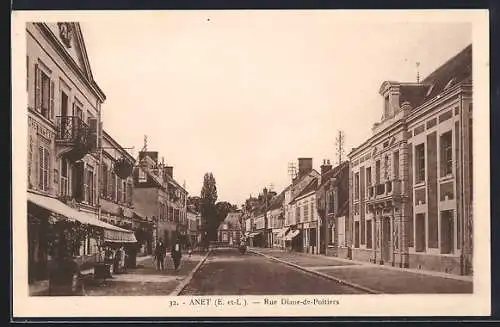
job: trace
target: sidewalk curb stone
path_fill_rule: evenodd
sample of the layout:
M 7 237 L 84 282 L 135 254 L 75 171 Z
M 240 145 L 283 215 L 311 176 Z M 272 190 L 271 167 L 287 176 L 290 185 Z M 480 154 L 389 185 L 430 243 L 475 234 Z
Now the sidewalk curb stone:
M 191 281 L 195 274 L 207 259 L 211 251 L 209 250 L 196 266 L 189 274 L 186 278 L 184 278 L 181 282 L 169 295 L 170 296 L 178 296 L 189 283 Z
M 339 283 L 373 294 L 381 294 L 381 292 L 359 285 L 345 280 L 343 280 L 333 276 L 300 266 L 290 262 L 285 261 L 269 255 L 253 250 L 249 250 L 249 251 L 263 256 L 267 258 L 293 267 L 306 272 L 320 276 L 327 279 L 333 280 Z

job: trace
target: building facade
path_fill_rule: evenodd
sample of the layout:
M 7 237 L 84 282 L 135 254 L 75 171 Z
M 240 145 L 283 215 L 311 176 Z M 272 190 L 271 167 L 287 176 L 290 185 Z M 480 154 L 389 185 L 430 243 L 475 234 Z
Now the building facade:
M 235 246 L 239 245 L 241 239 L 242 233 L 242 229 L 240 220 L 243 213 L 237 212 L 232 213 L 228 213 L 225 219 L 220 225 L 218 229 L 218 242 L 225 244 L 229 246 Z
M 93 78 L 88 59 L 81 29 L 78 23 L 60 22 L 58 23 L 26 23 L 27 47 L 26 65 L 27 71 L 26 81 L 28 124 L 28 163 L 27 167 L 28 201 L 28 228 L 29 278 L 30 282 L 47 278 L 48 265 L 54 257 L 62 255 L 63 248 L 61 244 L 71 247 L 70 254 L 77 257 L 78 264 L 94 263 L 102 241 L 135 241 L 135 236 L 130 231 L 106 223 L 100 220 L 99 191 L 100 150 L 102 139 L 101 106 L 106 97 Z M 60 237 L 62 229 L 68 232 L 68 236 Z M 57 242 L 59 247 L 54 251 Z
M 201 214 L 197 212 L 191 208 L 188 207 L 187 212 L 188 231 L 188 235 L 189 243 L 191 247 L 194 247 L 201 242 Z
M 351 237 L 353 259 L 367 260 L 381 264 L 439 271 L 466 275 L 472 273 L 472 57 L 472 47 L 468 46 L 420 82 L 414 83 L 384 82 L 379 91 L 383 100 L 383 113 L 382 120 L 373 125 L 373 136 L 350 153 L 350 222 L 353 226 Z

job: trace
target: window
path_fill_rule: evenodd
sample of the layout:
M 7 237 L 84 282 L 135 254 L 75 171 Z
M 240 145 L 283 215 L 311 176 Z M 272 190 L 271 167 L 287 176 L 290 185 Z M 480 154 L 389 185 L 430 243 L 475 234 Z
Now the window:
M 111 174 L 111 199 L 112 201 L 116 201 L 116 192 L 117 176 L 115 174 Z
M 372 182 L 371 167 L 367 167 L 366 170 L 366 182 L 367 188 L 371 186 Z
M 127 202 L 127 185 L 126 180 L 122 180 L 121 183 L 122 181 L 122 190 L 121 188 L 122 194 L 122 200 L 123 202 Z
M 311 200 L 310 205 L 311 216 L 311 220 L 314 220 L 315 216 L 314 201 Z
M 297 205 L 296 208 L 296 213 L 295 222 L 299 222 L 300 220 L 300 206 Z
M 334 213 L 335 211 L 335 202 L 334 193 L 332 192 L 330 193 L 328 193 L 329 205 L 329 213 Z
M 441 177 L 447 176 L 452 174 L 453 159 L 452 156 L 452 134 L 451 130 L 441 135 L 440 140 L 440 159 Z
M 74 103 L 73 106 L 73 116 L 78 117 L 82 122 L 83 120 L 83 111 L 81 107 L 83 107 L 78 103 Z
M 127 197 L 126 202 L 130 204 L 131 202 L 132 204 L 133 194 L 133 185 L 131 181 L 129 180 L 127 183 Z
M 122 202 L 123 200 L 122 196 L 123 194 L 122 188 L 123 184 L 121 178 L 117 177 L 117 202 Z
M 415 231 L 416 237 L 415 241 L 416 241 L 415 247 L 416 252 L 425 252 L 426 248 L 426 236 L 425 227 L 426 223 L 425 218 L 425 214 L 416 214 L 415 224 L 416 222 Z
M 54 82 L 50 80 L 50 76 L 43 71 L 42 70 L 37 63 L 35 66 L 35 108 L 37 112 L 47 119 L 54 120 Z
M 39 189 L 43 191 L 47 191 L 49 190 L 50 182 L 50 176 L 49 178 L 50 170 L 50 157 L 49 150 L 46 148 L 40 145 L 39 150 L 39 167 L 38 182 Z
M 65 196 L 69 195 L 69 183 L 68 164 L 67 159 L 63 157 L 61 160 L 61 166 L 60 187 L 60 194 L 61 196 Z
M 441 212 L 441 243 L 440 241 L 441 254 L 449 254 L 453 253 L 454 243 L 454 223 L 453 210 L 447 210 Z
M 304 210 L 304 221 L 308 221 L 309 217 L 309 208 L 306 202 L 303 206 Z
M 393 155 L 393 173 L 394 179 L 398 180 L 399 178 L 399 151 L 395 151 Z
M 108 195 L 108 169 L 106 163 L 103 163 L 101 167 L 102 167 L 101 172 L 101 177 L 100 177 L 102 181 L 101 183 L 100 194 L 101 197 L 106 198 Z
M 425 181 L 425 154 L 424 143 L 423 143 L 416 146 L 415 147 L 415 183 L 420 183 Z
M 355 173 L 355 179 L 354 183 L 355 189 L 354 197 L 355 199 L 359 199 L 359 173 Z
M 85 192 L 85 196 L 86 202 L 93 206 L 94 202 L 95 193 L 94 182 L 94 172 L 93 167 L 89 166 L 88 166 L 87 170 L 86 179 L 86 184 L 83 186 L 86 187 Z
M 372 221 L 371 219 L 366 221 L 366 230 L 367 236 L 366 247 L 369 249 L 373 248 L 372 247 L 372 232 L 373 234 L 372 227 Z
M 380 184 L 380 160 L 378 160 L 376 161 L 375 174 L 375 185 Z

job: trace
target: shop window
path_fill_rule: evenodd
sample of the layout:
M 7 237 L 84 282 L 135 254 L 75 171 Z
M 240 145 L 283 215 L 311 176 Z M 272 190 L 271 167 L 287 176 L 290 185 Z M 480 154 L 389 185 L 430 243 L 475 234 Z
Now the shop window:
M 441 243 L 440 241 L 441 254 L 449 254 L 453 253 L 454 243 L 454 231 L 453 210 L 447 210 L 441 212 Z
M 452 174 L 453 159 L 452 156 L 452 134 L 451 130 L 440 136 L 440 162 L 441 178 Z
M 415 183 L 420 183 L 425 181 L 425 152 L 424 143 L 423 143 L 416 146 L 415 147 Z
M 415 248 L 416 252 L 425 252 L 426 247 L 425 243 L 426 239 L 425 224 L 426 226 L 425 218 L 425 214 L 416 214 L 415 219 L 415 224 L 416 244 Z

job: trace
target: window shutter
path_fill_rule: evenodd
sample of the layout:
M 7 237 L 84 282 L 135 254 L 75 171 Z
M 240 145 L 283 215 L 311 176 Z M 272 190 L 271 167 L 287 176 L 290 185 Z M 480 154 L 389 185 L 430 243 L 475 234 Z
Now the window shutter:
M 39 66 L 38 68 L 38 64 L 35 64 L 35 109 L 37 112 L 41 112 L 41 72 Z
M 118 178 L 117 176 L 117 198 L 118 202 L 119 202 L 123 201 L 122 196 L 122 182 L 121 178 Z
M 55 120 L 54 119 L 54 99 L 55 85 L 54 81 L 51 80 L 50 87 L 50 95 L 49 112 L 49 116 L 51 121 Z
M 112 171 L 111 166 L 110 168 L 107 172 L 108 176 L 107 179 L 107 183 L 106 188 L 107 186 L 107 195 L 108 197 L 112 197 L 113 192 L 112 191 L 112 180 L 113 182 L 112 175 Z
M 44 176 L 44 186 L 45 190 L 49 190 L 49 186 L 51 183 L 51 175 L 52 177 L 51 171 L 50 158 L 48 149 L 44 148 L 43 147 L 44 157 L 44 164 L 46 171 L 45 175 Z
M 39 170 L 38 177 L 38 188 L 42 190 L 43 188 L 43 147 L 39 146 L 38 157 L 38 172 Z

